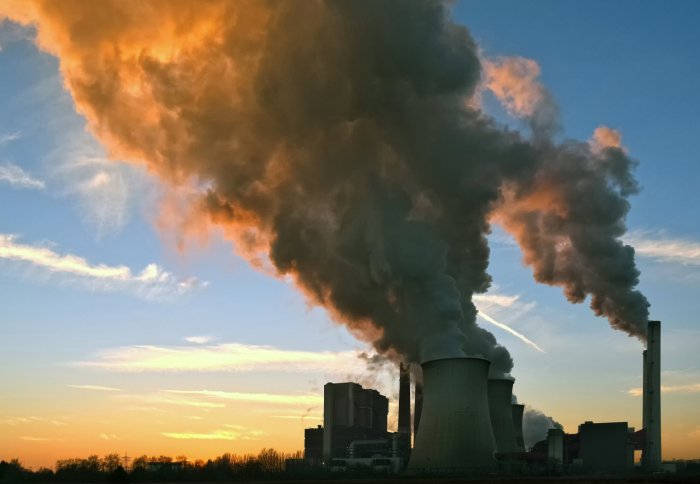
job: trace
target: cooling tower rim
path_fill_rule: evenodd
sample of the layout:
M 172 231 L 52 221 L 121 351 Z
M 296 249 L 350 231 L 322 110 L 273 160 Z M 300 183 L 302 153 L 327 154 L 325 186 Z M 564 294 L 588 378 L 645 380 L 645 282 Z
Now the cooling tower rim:
M 514 407 L 523 407 L 523 408 L 527 405 L 518 403 L 512 403 L 511 406 Z
M 423 367 L 426 365 L 431 364 L 438 362 L 450 360 L 459 360 L 457 361 L 474 360 L 483 361 L 491 365 L 491 360 L 483 357 L 477 356 L 464 356 L 462 357 L 453 357 L 435 358 L 422 362 L 420 366 Z
M 499 381 L 503 381 L 515 383 L 516 379 L 514 377 L 510 376 L 505 376 L 501 377 L 489 377 L 488 380 L 490 382 L 495 381 L 493 382 Z

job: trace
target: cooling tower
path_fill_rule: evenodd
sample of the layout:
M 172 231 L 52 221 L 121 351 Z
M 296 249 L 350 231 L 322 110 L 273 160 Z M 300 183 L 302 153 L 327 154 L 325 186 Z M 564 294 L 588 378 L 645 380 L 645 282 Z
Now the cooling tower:
M 661 402 L 660 361 L 660 321 L 649 321 L 647 332 L 647 348 L 644 359 L 645 363 L 643 374 L 644 379 L 643 386 L 643 415 L 646 439 L 643 454 L 643 466 L 648 471 L 656 471 L 661 469 L 661 411 L 660 406 Z
M 492 471 L 495 467 L 494 451 L 495 447 L 489 414 L 487 381 L 490 362 L 482 358 L 469 358 L 465 357 L 434 360 L 423 363 L 423 407 L 415 444 L 407 470 L 412 473 L 469 473 L 474 474 Z
M 518 404 L 511 404 L 512 412 L 512 417 L 517 449 L 518 447 L 518 452 L 525 452 L 524 440 L 523 435 L 523 423 L 524 405 Z
M 520 451 L 517 445 L 513 420 L 512 401 L 512 391 L 514 379 L 488 379 L 488 397 L 490 418 L 496 445 L 496 449 L 498 453 L 514 453 Z

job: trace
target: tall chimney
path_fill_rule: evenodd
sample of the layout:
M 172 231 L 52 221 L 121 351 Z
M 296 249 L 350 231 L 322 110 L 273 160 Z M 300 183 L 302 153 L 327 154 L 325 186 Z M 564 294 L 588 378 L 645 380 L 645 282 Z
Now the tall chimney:
M 408 363 L 399 363 L 399 372 L 400 376 L 399 381 L 399 397 L 398 420 L 398 433 L 407 434 L 410 436 L 411 430 L 411 419 L 410 396 L 410 368 Z
M 525 452 L 524 440 L 523 433 L 523 419 L 524 409 L 525 405 L 519 404 L 511 404 L 512 412 L 512 417 L 517 447 L 519 452 Z
M 422 381 L 416 380 L 414 388 L 414 418 L 413 422 L 414 442 L 414 446 L 416 440 L 419 428 L 421 418 L 423 403 L 423 385 Z
M 464 357 L 434 360 L 423 363 L 424 402 L 420 425 L 408 468 L 409 473 L 459 473 L 482 474 L 495 470 L 494 450 L 495 446 L 489 415 L 487 382 L 490 362 L 482 358 L 470 358 Z
M 644 395 L 643 402 L 643 415 L 646 439 L 643 454 L 643 463 L 645 470 L 652 472 L 661 469 L 661 413 L 660 352 L 660 321 L 649 321 L 647 332 L 647 347 L 645 359 L 643 390 Z
M 512 400 L 512 391 L 514 380 L 509 378 L 488 379 L 488 397 L 490 418 L 496 445 L 497 452 L 503 454 L 519 452 L 516 440 L 515 430 L 513 421 Z

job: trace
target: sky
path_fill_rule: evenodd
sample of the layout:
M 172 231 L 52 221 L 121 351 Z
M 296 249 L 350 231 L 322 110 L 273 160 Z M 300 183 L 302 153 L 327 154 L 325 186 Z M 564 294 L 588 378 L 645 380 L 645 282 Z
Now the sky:
M 289 452 L 303 448 L 303 429 L 322 422 L 322 387 L 325 382 L 354 380 L 379 389 L 392 399 L 391 415 L 395 415 L 398 380 L 391 367 L 372 373 L 359 355 L 371 350 L 321 308 L 310 305 L 290 280 L 250 266 L 217 229 L 188 241 L 185 251 L 178 247 L 178 234 L 164 224 L 160 210 L 169 194 L 157 177 L 139 165 L 114 160 L 87 127 L 62 81 L 57 59 L 35 47 L 33 30 L 5 20 L 0 25 L 0 377 L 0 459 L 18 458 L 28 466 L 51 466 L 59 458 L 111 453 L 211 457 L 226 452 L 256 452 L 266 446 Z M 700 167 L 694 143 L 698 129 L 700 62 L 694 50 L 700 42 L 698 2 L 464 1 L 454 3 L 453 19 L 469 28 L 485 59 L 522 58 L 536 62 L 540 81 L 558 105 L 561 129 L 556 138 L 588 140 L 600 125 L 620 131 L 625 151 L 639 162 L 635 174 L 643 190 L 633 198 L 625 240 L 636 248 L 641 277 L 640 287 L 650 300 L 652 317 L 662 321 L 662 410 L 664 459 L 700 457 L 700 330 L 695 319 L 700 310 L 700 226 L 698 219 Z M 485 316 L 478 319 L 514 356 L 517 399 L 548 414 L 573 433 L 583 421 L 626 421 L 638 429 L 641 423 L 641 343 L 594 316 L 586 304 L 570 305 L 559 288 L 535 284 L 516 244 L 497 227 L 490 237 L 492 288 L 475 302 Z M 509 129 L 527 131 L 526 125 L 486 89 L 480 101 L 483 110 Z M 526 337 L 520 339 L 502 325 Z

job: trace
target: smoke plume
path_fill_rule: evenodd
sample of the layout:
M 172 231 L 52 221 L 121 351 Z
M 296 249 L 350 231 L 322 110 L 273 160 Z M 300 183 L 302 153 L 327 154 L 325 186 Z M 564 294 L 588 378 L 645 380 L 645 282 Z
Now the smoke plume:
M 542 412 L 529 406 L 526 406 L 523 415 L 523 438 L 526 448 L 530 448 L 536 443 L 546 439 L 548 430 L 554 428 L 563 429 L 562 425 L 557 422 L 552 418 L 546 415 Z
M 595 312 L 608 316 L 614 326 L 639 334 L 647 303 L 633 288 L 637 281 L 632 249 L 619 243 L 628 206 L 625 198 L 637 189 L 630 173 L 633 163 L 621 150 L 610 148 L 595 156 L 584 142 L 559 146 L 538 135 L 533 142 L 506 131 L 464 101 L 471 99 L 482 74 L 476 46 L 465 27 L 455 24 L 444 2 L 387 0 L 362 2 L 351 0 L 292 2 L 256 0 L 221 1 L 107 0 L 99 2 L 35 0 L 3 3 L 0 12 L 21 23 L 36 25 L 38 46 L 58 57 L 65 84 L 91 129 L 115 157 L 141 163 L 171 186 L 188 191 L 181 230 L 197 231 L 211 224 L 221 226 L 240 254 L 259 265 L 269 260 L 275 273 L 291 277 L 310 300 L 327 308 L 335 319 L 383 353 L 401 355 L 409 361 L 468 354 L 488 357 L 497 372 L 510 372 L 513 360 L 492 334 L 476 325 L 472 296 L 489 288 L 487 236 L 493 216 L 515 235 L 539 281 L 563 286 L 572 302 L 591 295 Z

